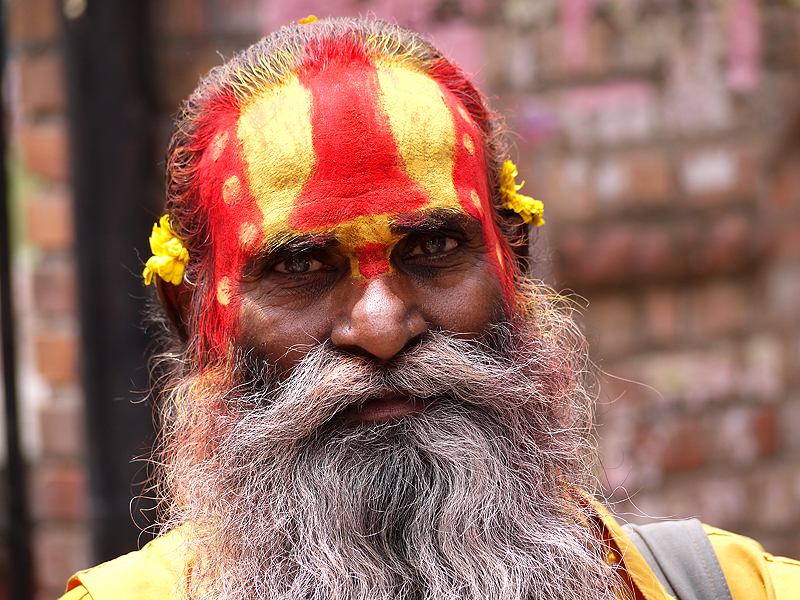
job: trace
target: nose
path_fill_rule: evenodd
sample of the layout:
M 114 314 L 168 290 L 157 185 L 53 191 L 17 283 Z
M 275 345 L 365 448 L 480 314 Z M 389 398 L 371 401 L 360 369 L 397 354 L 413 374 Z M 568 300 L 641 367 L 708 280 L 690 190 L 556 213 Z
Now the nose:
M 407 294 L 392 289 L 390 276 L 382 275 L 367 280 L 366 284 L 359 285 L 353 290 L 353 294 L 360 294 L 347 312 L 333 328 L 331 338 L 333 344 L 342 349 L 368 354 L 380 360 L 389 360 L 405 348 L 411 341 L 425 333 L 427 326 L 425 320 Z

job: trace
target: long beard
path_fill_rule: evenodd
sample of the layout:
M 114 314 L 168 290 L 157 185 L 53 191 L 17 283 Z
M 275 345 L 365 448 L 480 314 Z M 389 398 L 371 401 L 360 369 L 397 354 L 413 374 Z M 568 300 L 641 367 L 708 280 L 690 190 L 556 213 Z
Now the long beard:
M 208 388 L 213 375 L 208 373 L 173 389 L 174 424 L 165 451 L 167 486 L 172 499 L 170 527 L 186 524 L 193 574 L 188 583 L 192 598 L 371 599 L 476 599 L 611 598 L 617 586 L 585 502 L 575 499 L 587 483 L 592 450 L 588 435 L 591 416 L 589 397 L 580 380 L 582 355 L 553 334 L 512 333 L 510 326 L 497 326 L 486 340 L 475 343 L 437 332 L 384 367 L 339 351 L 327 344 L 317 345 L 285 379 L 250 357 L 228 372 L 249 373 L 250 382 L 222 390 Z M 356 423 L 340 418 L 346 408 L 380 396 L 391 389 L 425 401 L 425 410 L 393 422 Z

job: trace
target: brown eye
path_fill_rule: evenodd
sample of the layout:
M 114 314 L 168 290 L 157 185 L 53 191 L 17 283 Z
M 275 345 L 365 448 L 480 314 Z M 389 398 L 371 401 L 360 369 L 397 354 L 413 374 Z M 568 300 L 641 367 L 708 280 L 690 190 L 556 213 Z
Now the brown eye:
M 288 274 L 302 274 L 320 270 L 324 266 L 321 262 L 305 254 L 299 254 L 288 258 L 274 267 L 275 271 Z
M 441 254 L 454 249 L 459 244 L 454 238 L 446 237 L 439 237 L 426 240 L 422 242 L 413 249 L 411 253 L 412 256 L 418 256 L 422 255 L 429 256 Z

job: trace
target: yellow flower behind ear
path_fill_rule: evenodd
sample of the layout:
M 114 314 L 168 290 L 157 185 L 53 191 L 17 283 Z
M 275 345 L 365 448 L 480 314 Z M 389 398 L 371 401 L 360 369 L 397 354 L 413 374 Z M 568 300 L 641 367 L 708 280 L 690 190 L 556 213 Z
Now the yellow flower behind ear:
M 525 223 L 532 223 L 538 227 L 545 223 L 543 216 L 544 207 L 542 202 L 516 192 L 525 184 L 524 180 L 520 185 L 516 185 L 515 178 L 518 174 L 517 168 L 511 160 L 507 160 L 502 166 L 500 174 L 500 192 L 505 202 L 505 208 L 518 213 Z
M 153 255 L 146 263 L 143 273 L 146 286 L 150 284 L 155 273 L 165 281 L 177 286 L 182 281 L 185 268 L 188 263 L 189 257 L 188 251 L 171 228 L 168 215 L 164 215 L 154 226 L 149 241 Z

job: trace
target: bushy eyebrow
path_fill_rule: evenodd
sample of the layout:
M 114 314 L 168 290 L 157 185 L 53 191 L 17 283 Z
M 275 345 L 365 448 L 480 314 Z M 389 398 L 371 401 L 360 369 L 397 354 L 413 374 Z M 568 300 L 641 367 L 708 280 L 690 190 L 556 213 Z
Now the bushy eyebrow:
M 333 232 L 326 232 L 324 233 L 308 233 L 286 234 L 276 236 L 266 243 L 262 255 L 273 257 L 304 253 L 327 249 L 340 244 L 336 239 Z
M 437 208 L 430 210 L 400 215 L 391 219 L 391 229 L 393 233 L 398 234 L 436 232 L 450 230 L 462 232 L 474 231 L 481 228 L 480 222 L 459 210 Z

